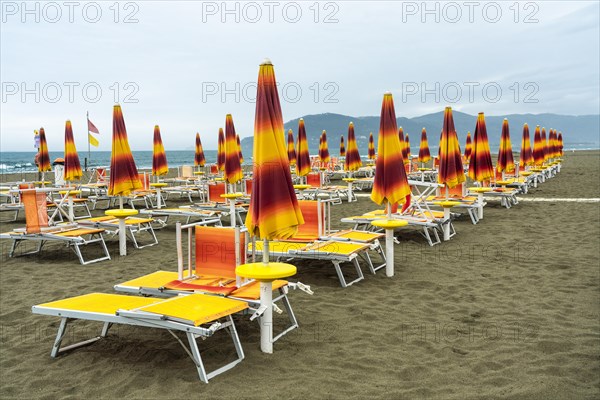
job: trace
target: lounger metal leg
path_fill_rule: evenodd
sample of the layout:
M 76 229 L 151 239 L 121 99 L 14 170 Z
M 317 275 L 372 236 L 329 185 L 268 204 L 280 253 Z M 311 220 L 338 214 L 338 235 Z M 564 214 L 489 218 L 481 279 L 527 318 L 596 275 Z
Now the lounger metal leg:
M 64 337 L 69 320 L 69 318 L 63 317 L 60 324 L 51 352 L 51 357 L 56 358 L 59 354 L 70 350 L 88 345 L 94 343 L 107 335 L 105 334 L 67 346 L 61 348 L 61 344 Z M 108 331 L 107 327 L 108 323 L 105 323 L 101 332 L 104 333 Z
M 203 364 L 197 344 L 196 339 L 194 334 L 190 332 L 187 332 L 186 335 L 187 336 L 193 360 L 196 365 L 196 368 L 199 375 L 200 380 L 205 383 L 208 383 L 208 378 Z
M 290 321 L 290 325 L 281 332 L 273 337 L 273 343 L 285 335 L 289 332 L 299 327 L 298 323 L 290 303 L 286 293 L 283 291 L 283 287 L 279 289 L 280 294 L 280 298 L 288 315 Z

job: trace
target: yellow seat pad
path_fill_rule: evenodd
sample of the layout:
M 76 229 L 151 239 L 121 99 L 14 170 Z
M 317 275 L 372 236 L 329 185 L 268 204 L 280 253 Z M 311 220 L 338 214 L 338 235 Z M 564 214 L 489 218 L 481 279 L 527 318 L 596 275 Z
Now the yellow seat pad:
M 74 297 L 38 305 L 38 307 L 61 309 L 74 311 L 91 312 L 103 314 L 114 315 L 118 309 L 130 310 L 160 302 L 165 300 L 146 297 L 129 296 L 125 295 L 98 293 L 92 293 L 81 296 Z
M 139 308 L 139 311 L 149 312 L 189 322 L 196 326 L 216 320 L 248 308 L 248 304 L 242 301 L 200 294 L 190 294 L 192 295 L 180 296 L 170 299 L 154 302 L 146 306 Z
M 369 242 L 373 241 L 384 236 L 383 234 L 371 232 L 361 231 L 343 231 L 331 235 L 332 237 L 341 238 L 345 238 L 351 240 L 355 240 Z
M 80 228 L 76 229 L 55 233 L 51 232 L 48 232 L 59 236 L 68 237 L 76 237 L 81 236 L 87 234 L 91 234 L 104 232 L 104 230 L 102 229 L 94 229 Z
M 260 282 L 256 281 L 250 283 L 239 288 L 230 294 L 231 296 L 248 299 L 254 300 L 258 300 L 260 297 Z M 288 284 L 288 282 L 284 280 L 276 280 L 272 282 L 272 289 L 277 290 L 282 287 Z

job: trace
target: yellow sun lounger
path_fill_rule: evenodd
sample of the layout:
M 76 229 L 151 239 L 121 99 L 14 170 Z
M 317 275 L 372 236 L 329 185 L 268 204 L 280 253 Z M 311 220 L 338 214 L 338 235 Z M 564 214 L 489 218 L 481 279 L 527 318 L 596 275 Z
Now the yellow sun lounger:
M 93 293 L 85 295 L 33 306 L 32 313 L 37 314 L 61 317 L 61 322 L 51 352 L 51 357 L 56 357 L 59 353 L 87 345 L 107 336 L 109 329 L 114 324 L 141 326 L 183 332 L 187 337 L 190 349 L 183 347 L 193 360 L 201 381 L 208 383 L 209 379 L 232 368 L 243 360 L 244 353 L 231 315 L 244 310 L 248 307 L 245 302 L 199 294 L 186 295 L 168 299 L 159 299 L 112 294 Z M 211 372 L 207 373 L 204 367 L 196 339 L 198 337 L 206 339 L 225 327 L 232 338 L 237 354 L 237 359 Z M 73 320 L 83 320 L 104 322 L 100 336 L 60 348 L 68 323 Z M 224 319 L 223 323 L 218 321 Z
M 152 224 L 155 221 L 151 218 L 127 217 L 125 221 L 126 232 L 134 245 L 134 247 L 140 249 L 158 244 L 158 240 L 153 229 Z M 112 216 L 101 216 L 99 217 L 90 218 L 77 221 L 82 225 L 97 228 L 101 228 L 114 235 L 118 235 L 119 224 L 119 220 Z M 143 233 L 149 235 L 151 240 L 147 243 L 142 245 L 138 241 L 138 236 Z

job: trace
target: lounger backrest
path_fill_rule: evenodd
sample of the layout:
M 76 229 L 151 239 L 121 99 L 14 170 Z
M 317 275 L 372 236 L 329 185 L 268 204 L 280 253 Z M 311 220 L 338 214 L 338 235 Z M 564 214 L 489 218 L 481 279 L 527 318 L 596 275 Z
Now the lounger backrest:
M 251 195 L 252 192 L 253 182 L 251 179 L 247 179 L 246 181 L 245 179 L 245 189 L 246 195 Z
M 296 236 L 301 237 L 305 237 L 318 238 L 323 235 L 323 228 L 325 225 L 325 213 L 323 208 L 323 204 L 318 201 L 312 200 L 297 200 L 304 219 L 304 224 L 298 226 L 298 230 Z
M 32 183 L 22 183 L 18 185 L 19 191 L 19 202 L 21 203 L 23 202 L 22 195 L 22 190 L 31 189 L 34 187 Z
M 221 197 L 222 194 L 225 194 L 225 183 L 219 183 L 215 184 L 209 184 L 208 187 L 208 193 L 209 201 L 212 202 L 224 202 L 224 198 Z
M 216 164 L 212 164 L 210 167 L 210 173 L 213 174 L 218 174 L 218 166 Z
M 436 157 L 434 157 L 433 162 L 433 166 L 434 168 L 438 168 L 439 166 L 439 159 L 436 155 Z
M 149 190 L 150 188 L 150 176 L 148 173 L 144 172 L 145 173 L 139 174 L 139 179 L 142 186 L 142 190 Z
M 180 177 L 183 178 L 191 178 L 194 176 L 193 171 L 193 167 L 189 165 L 185 165 L 181 166 L 181 172 Z
M 418 157 L 412 157 L 411 164 L 411 171 L 418 171 L 419 166 L 418 163 Z
M 96 168 L 96 183 L 97 183 L 101 184 L 106 183 L 106 172 L 105 168 Z
M 307 184 L 312 186 L 315 187 L 321 187 L 321 177 L 319 173 L 309 173 L 307 176 Z
M 454 197 L 464 197 L 466 193 L 465 192 L 465 188 L 464 183 L 462 183 L 452 188 L 448 188 L 448 195 Z M 438 188 L 437 193 L 438 196 L 445 196 L 446 192 L 446 188 L 444 187 L 442 188 Z
M 196 226 L 196 241 L 195 248 L 196 274 L 200 276 L 206 276 L 206 275 L 230 278 L 236 278 L 235 270 L 238 264 L 236 259 L 239 257 L 239 264 L 245 263 L 246 246 L 245 239 L 245 235 L 239 233 L 239 228 L 204 226 Z M 236 228 L 239 239 L 239 247 L 236 253 Z
M 48 217 L 46 199 L 46 194 L 43 192 L 38 192 L 34 189 L 21 190 L 23 204 L 24 204 L 26 220 L 26 233 L 40 233 L 42 228 L 48 226 Z
M 405 170 L 406 174 L 409 174 L 411 171 L 411 164 L 409 162 L 405 162 L 404 165 Z

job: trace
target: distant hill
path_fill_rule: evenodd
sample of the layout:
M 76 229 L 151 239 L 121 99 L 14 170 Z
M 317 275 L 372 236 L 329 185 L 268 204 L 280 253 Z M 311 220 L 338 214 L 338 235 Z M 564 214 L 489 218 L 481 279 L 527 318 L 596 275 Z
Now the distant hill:
M 539 125 L 547 129 L 552 128 L 562 132 L 566 148 L 600 148 L 600 115 L 587 115 L 577 116 L 553 114 L 547 114 L 516 114 L 492 116 L 486 116 L 486 122 L 490 145 L 493 151 L 498 148 L 503 118 L 508 118 L 510 126 L 511 140 L 515 151 L 519 151 L 523 124 L 528 123 L 532 140 L 535 126 Z M 366 156 L 367 152 L 369 132 L 373 132 L 376 144 L 379 126 L 379 116 L 369 116 L 359 117 L 328 113 L 303 116 L 306 128 L 310 154 L 317 154 L 320 134 L 326 129 L 329 147 L 331 155 L 337 155 L 339 151 L 340 135 L 344 135 L 347 142 L 347 129 L 350 121 L 354 123 L 359 150 L 362 156 Z M 409 134 L 412 154 L 417 153 L 420 139 L 421 130 L 424 126 L 427 130 L 429 144 L 432 149 L 437 149 L 441 129 L 443 121 L 443 111 L 412 118 L 401 117 L 397 119 L 398 126 L 402 126 L 405 133 Z M 476 116 L 454 111 L 453 115 L 462 150 L 468 130 L 474 132 Z M 242 146 L 244 154 L 252 154 L 253 137 L 247 137 L 242 140 Z M 292 129 L 296 138 L 299 119 L 294 119 L 285 123 L 285 131 Z

